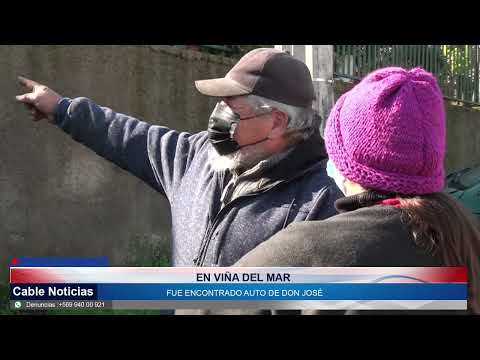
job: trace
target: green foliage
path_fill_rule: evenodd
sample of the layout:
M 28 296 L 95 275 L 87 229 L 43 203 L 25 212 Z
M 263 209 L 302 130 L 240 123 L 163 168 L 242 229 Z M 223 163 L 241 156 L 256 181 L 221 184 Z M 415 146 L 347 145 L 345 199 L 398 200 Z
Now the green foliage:
M 10 290 L 9 284 L 1 283 L 0 284 L 0 315 L 13 315 L 17 312 L 9 309 L 9 288 Z
M 169 254 L 170 254 L 170 250 L 163 244 L 168 244 L 168 239 L 162 238 L 148 239 L 150 238 L 134 238 L 128 245 L 126 251 L 127 255 L 120 266 L 156 267 L 165 267 L 171 266 Z
M 422 67 L 435 75 L 446 97 L 468 102 L 479 102 L 479 86 L 478 70 L 479 62 L 477 45 L 334 45 L 336 73 L 342 77 L 346 76 L 358 80 L 373 70 L 388 66 L 399 66 L 407 68 Z

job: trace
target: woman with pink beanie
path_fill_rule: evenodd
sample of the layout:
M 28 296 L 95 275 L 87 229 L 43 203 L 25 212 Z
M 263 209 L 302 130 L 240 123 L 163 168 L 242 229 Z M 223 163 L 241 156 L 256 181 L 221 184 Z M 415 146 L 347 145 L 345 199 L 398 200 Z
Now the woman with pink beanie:
M 480 234 L 477 220 L 453 198 L 441 192 L 444 186 L 444 161 L 446 137 L 445 111 L 442 93 L 433 75 L 418 67 L 409 71 L 397 66 L 374 71 L 338 100 L 331 112 L 325 128 L 325 141 L 329 159 L 326 170 L 346 196 L 336 201 L 338 215 L 322 221 L 312 221 L 292 224 L 244 256 L 235 266 L 340 266 L 402 267 L 467 266 L 469 274 L 469 313 L 480 313 Z

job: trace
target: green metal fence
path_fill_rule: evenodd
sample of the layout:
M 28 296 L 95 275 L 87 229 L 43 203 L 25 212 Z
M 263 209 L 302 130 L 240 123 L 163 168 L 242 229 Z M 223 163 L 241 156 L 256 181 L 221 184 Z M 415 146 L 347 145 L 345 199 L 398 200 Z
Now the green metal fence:
M 334 45 L 335 57 L 335 76 L 358 80 L 373 70 L 387 66 L 395 65 L 410 68 L 420 66 L 436 76 L 446 98 L 463 102 L 469 104 L 480 105 L 480 81 L 479 74 L 480 56 L 479 45 Z

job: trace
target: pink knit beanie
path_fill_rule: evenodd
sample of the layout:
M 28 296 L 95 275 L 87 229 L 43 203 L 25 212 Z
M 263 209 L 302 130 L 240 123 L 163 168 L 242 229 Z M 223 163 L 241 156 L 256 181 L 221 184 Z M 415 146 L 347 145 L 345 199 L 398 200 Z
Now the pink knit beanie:
M 344 177 L 368 189 L 405 194 L 424 194 L 442 191 L 444 183 L 444 171 L 443 164 L 445 152 L 445 111 L 442 93 L 434 76 L 419 67 L 408 71 L 398 67 L 389 67 L 372 72 L 351 90 L 341 96 L 330 113 L 325 130 L 325 141 L 328 154 L 338 170 Z

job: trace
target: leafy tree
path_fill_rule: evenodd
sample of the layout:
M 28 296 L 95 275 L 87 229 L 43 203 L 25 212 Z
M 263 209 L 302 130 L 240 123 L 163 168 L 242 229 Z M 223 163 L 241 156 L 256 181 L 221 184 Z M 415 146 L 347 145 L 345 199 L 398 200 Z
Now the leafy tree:
M 478 86 L 478 62 L 478 46 L 464 45 L 335 45 L 336 75 L 359 79 L 373 70 L 387 66 L 395 65 L 410 68 L 419 66 L 435 74 L 446 97 L 472 102 L 478 102 L 479 93 Z

